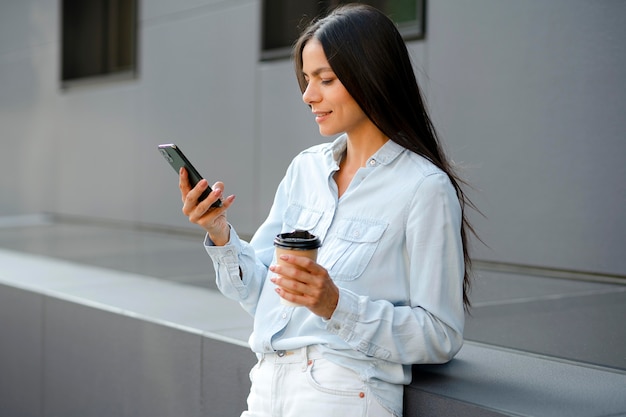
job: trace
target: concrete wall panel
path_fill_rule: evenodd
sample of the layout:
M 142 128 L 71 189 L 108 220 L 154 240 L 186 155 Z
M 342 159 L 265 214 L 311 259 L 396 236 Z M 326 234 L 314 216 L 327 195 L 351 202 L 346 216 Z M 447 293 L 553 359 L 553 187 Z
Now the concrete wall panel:
M 35 417 L 41 415 L 42 405 L 42 386 L 41 386 L 43 346 L 42 330 L 43 326 L 43 296 L 38 294 L 0 284 L 0 416 L 12 416 Z
M 44 386 L 46 415 L 67 417 L 91 415 L 110 416 L 200 416 L 201 342 L 200 335 L 61 300 L 47 298 L 46 309 Z
M 256 362 L 256 357 L 248 347 L 238 346 L 204 337 L 202 351 L 202 377 L 203 381 L 202 398 L 203 416 L 239 416 L 241 412 L 247 409 L 246 399 L 250 390 L 250 384 L 249 373 Z

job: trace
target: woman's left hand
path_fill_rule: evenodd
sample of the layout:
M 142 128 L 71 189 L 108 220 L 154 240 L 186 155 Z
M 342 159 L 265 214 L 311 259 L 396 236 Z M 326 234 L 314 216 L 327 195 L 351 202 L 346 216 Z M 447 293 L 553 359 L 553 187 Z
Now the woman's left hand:
M 270 266 L 270 270 L 277 275 L 270 280 L 278 286 L 276 290 L 277 294 L 286 300 L 306 307 L 315 314 L 326 319 L 330 318 L 335 310 L 339 299 L 339 290 L 330 277 L 326 269 L 307 257 L 291 255 L 280 255 L 281 264 Z

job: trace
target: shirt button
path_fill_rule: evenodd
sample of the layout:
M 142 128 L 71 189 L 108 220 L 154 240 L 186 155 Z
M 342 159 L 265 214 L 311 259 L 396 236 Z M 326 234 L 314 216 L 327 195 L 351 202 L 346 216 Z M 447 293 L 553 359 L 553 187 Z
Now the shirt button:
M 371 166 L 375 166 L 376 165 L 376 161 L 375 159 L 371 159 L 369 163 Z
M 333 327 L 335 330 L 339 330 L 341 329 L 341 325 L 339 323 L 335 323 L 333 326 Z
M 283 318 L 281 319 L 286 319 L 287 317 L 287 315 L 284 311 L 281 316 Z

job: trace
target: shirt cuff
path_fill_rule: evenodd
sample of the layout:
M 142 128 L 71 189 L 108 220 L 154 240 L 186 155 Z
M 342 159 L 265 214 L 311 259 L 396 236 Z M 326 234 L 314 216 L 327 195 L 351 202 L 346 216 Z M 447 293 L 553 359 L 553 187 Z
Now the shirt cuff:
M 330 319 L 324 320 L 327 329 L 330 333 L 335 334 L 347 342 L 350 342 L 354 335 L 354 328 L 358 319 L 359 313 L 359 297 L 355 294 L 344 289 L 340 289 L 339 299 L 335 310 Z
M 206 251 L 212 260 L 216 271 L 217 278 L 224 278 L 224 273 L 228 277 L 230 282 L 241 292 L 245 289 L 241 279 L 242 271 L 239 259 L 242 249 L 241 241 L 233 228 L 231 226 L 229 241 L 223 246 L 215 246 L 208 234 L 205 236 L 204 245 Z

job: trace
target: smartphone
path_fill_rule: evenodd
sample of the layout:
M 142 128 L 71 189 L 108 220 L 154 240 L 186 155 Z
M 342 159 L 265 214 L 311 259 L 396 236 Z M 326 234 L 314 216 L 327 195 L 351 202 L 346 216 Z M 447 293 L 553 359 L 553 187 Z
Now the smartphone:
M 196 186 L 203 178 L 195 168 L 189 161 L 177 145 L 173 144 L 162 144 L 158 146 L 159 151 L 165 159 L 178 174 L 182 166 L 187 170 L 189 182 L 192 188 Z M 209 194 L 212 190 L 210 186 L 208 186 L 198 199 L 198 202 L 203 201 Z M 210 207 L 219 207 L 223 204 L 220 198 Z

